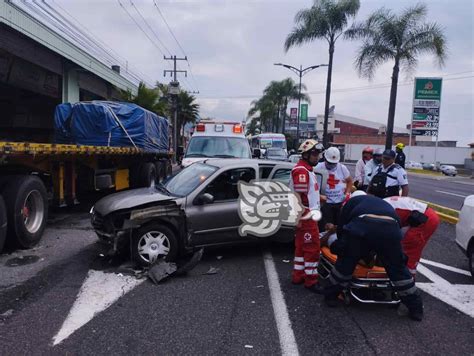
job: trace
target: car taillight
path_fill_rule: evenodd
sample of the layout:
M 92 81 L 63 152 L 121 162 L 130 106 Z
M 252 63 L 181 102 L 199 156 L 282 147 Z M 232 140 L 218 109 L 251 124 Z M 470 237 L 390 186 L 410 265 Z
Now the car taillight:
M 204 132 L 205 130 L 205 125 L 203 124 L 198 124 L 196 127 L 196 131 L 199 132 Z
M 233 130 L 234 133 L 242 133 L 243 131 L 242 126 L 240 125 L 234 125 Z

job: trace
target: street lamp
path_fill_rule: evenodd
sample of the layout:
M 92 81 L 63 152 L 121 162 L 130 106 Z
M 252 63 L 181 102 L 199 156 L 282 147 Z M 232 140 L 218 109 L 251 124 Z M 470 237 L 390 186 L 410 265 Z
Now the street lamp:
M 299 76 L 299 92 L 297 116 L 297 145 L 299 144 L 299 138 L 300 120 L 301 98 L 301 93 L 302 77 L 306 74 L 315 69 L 321 67 L 326 67 L 329 65 L 325 64 L 321 64 L 307 67 L 303 69 L 301 64 L 299 69 L 293 66 L 287 64 L 279 63 L 274 63 L 274 65 L 278 66 L 282 66 L 288 68 Z M 282 124 L 285 125 L 285 122 Z

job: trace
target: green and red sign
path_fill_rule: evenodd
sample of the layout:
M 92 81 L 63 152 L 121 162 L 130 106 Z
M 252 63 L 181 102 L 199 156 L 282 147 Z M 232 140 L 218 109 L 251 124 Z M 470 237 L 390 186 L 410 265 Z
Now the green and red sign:
M 415 78 L 414 98 L 411 129 L 412 131 L 412 135 L 431 136 L 438 136 L 439 120 L 439 115 L 441 96 L 442 82 L 442 78 Z

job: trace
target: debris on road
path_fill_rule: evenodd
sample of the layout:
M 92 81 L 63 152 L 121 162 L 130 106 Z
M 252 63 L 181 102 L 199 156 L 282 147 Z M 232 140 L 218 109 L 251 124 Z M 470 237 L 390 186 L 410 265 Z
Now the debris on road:
M 286 263 L 290 263 L 290 260 L 282 260 L 282 262 Z
M 216 257 L 218 261 L 219 260 L 220 260 L 224 257 L 222 256 L 218 256 Z
M 245 348 L 253 349 L 253 346 L 251 345 L 245 345 Z
M 217 274 L 219 270 L 219 268 L 216 268 L 211 266 L 207 272 L 203 274 L 206 275 L 210 275 Z
M 156 284 L 168 278 L 173 275 L 177 276 L 186 274 L 186 273 L 194 268 L 200 261 L 202 257 L 203 253 L 203 249 L 199 249 L 201 250 L 196 251 L 189 260 L 180 265 L 180 261 L 178 261 L 178 264 L 168 262 L 161 260 L 156 263 L 152 266 L 150 268 L 146 273 L 151 280 Z M 136 274 L 137 278 L 141 278 L 143 274 L 142 275 Z
M 12 258 L 6 261 L 5 266 L 9 267 L 13 267 L 26 265 L 34 263 L 40 260 L 40 257 L 35 255 L 25 255 L 27 256 L 23 256 Z
M 14 311 L 13 309 L 10 309 L 5 312 L 1 314 L 0 313 L 0 317 L 4 318 L 8 317 L 12 315 Z
M 176 264 L 164 261 L 165 260 L 160 260 L 152 266 L 148 271 L 148 277 L 156 284 L 170 276 L 175 272 L 177 271 L 177 267 Z

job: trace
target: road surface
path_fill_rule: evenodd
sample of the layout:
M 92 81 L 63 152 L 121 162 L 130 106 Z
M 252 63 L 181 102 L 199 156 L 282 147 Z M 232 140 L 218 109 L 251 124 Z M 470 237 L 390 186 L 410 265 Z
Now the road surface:
M 121 260 L 109 261 L 90 228 L 86 206 L 82 211 L 54 216 L 40 245 L 37 249 L 0 255 L 0 354 L 62 355 L 66 354 L 89 355 L 113 354 L 118 355 L 143 354 L 153 355 L 198 354 L 266 355 L 391 354 L 421 354 L 466 355 L 474 351 L 474 281 L 467 273 L 467 260 L 454 244 L 454 226 L 443 224 L 426 249 L 424 271 L 430 279 L 420 273 L 417 279 L 419 286 L 431 291 L 431 295 L 423 291 L 426 315 L 424 322 L 413 322 L 390 307 L 354 304 L 333 309 L 325 306 L 320 297 L 290 283 L 292 247 L 288 245 L 259 243 L 236 247 L 208 249 L 199 265 L 186 276 L 173 278 L 159 285 L 129 276 L 120 268 Z M 216 274 L 205 274 L 212 267 L 219 269 Z

